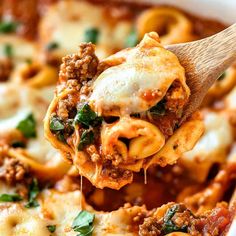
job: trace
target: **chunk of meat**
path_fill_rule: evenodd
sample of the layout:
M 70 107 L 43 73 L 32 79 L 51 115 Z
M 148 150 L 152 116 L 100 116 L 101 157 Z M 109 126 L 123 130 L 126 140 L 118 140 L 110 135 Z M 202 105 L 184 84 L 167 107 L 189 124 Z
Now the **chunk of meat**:
M 3 82 L 8 80 L 10 75 L 13 68 L 13 64 L 11 59 L 9 58 L 1 58 L 0 61 L 0 82 Z
M 82 43 L 79 48 L 79 49 L 78 53 L 70 55 L 63 57 L 59 75 L 60 81 L 61 82 L 69 80 L 74 79 L 78 80 L 80 82 L 85 81 L 91 79 L 96 75 L 97 71 L 98 62 L 99 62 L 97 57 L 95 54 L 95 47 L 93 44 L 89 43 Z
M 29 172 L 29 167 L 24 163 L 23 163 L 15 158 L 13 158 L 6 156 L 2 153 L 1 152 L 0 159 L 0 179 L 1 179 L 7 182 L 7 184 L 12 185 L 14 185 L 19 182 L 23 182 L 24 180 L 24 179 Z
M 187 98 L 188 99 L 186 94 L 180 82 L 176 82 L 176 80 L 171 86 L 167 92 L 165 98 L 166 101 L 165 106 L 167 110 L 177 113 L 183 108 L 186 103 Z

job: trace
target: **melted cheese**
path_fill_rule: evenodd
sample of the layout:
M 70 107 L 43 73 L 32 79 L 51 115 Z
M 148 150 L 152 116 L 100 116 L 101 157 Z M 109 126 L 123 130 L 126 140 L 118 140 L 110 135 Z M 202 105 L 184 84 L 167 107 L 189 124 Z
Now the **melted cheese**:
M 35 209 L 31 210 L 26 209 L 23 205 L 13 203 L 9 204 L 5 203 L 0 205 L 1 209 L 0 214 L 1 221 L 0 222 L 0 231 L 1 235 L 8 236 L 50 236 L 49 232 L 46 227 L 47 223 L 47 222 L 40 218 Z
M 56 150 L 52 148 L 50 144 L 44 139 L 43 124 L 44 114 L 45 114 L 50 101 L 53 96 L 54 87 L 46 87 L 40 90 L 33 89 L 25 86 L 16 86 L 10 83 L 0 84 L 0 96 L 6 98 L 6 99 L 0 101 L 0 135 L 5 133 L 10 132 L 16 128 L 20 121 L 24 120 L 31 112 L 36 120 L 36 124 L 37 136 L 36 138 L 29 139 L 26 149 L 29 155 L 31 155 L 33 159 L 43 163 L 50 160 L 56 155 L 58 160 L 61 157 L 59 157 Z
M 112 66 L 99 75 L 99 76 L 95 81 L 93 87 L 93 92 L 90 98 L 91 103 L 99 113 L 111 113 L 118 109 L 117 114 L 127 113 L 127 114 L 144 112 L 159 102 L 165 95 L 168 89 L 175 80 L 180 81 L 186 93 L 182 96 L 189 95 L 189 90 L 185 83 L 185 74 L 184 69 L 180 64 L 176 56 L 172 53 L 163 48 L 159 42 L 158 36 L 154 33 L 151 33 L 146 35 L 139 45 L 137 47 L 130 50 L 124 50 L 104 60 L 102 63 L 107 64 L 111 64 Z
M 226 107 L 227 109 L 231 109 L 235 110 L 236 108 L 236 86 L 225 98 Z
M 37 49 L 36 44 L 31 41 L 15 36 L 10 35 L 2 35 L 1 33 L 0 42 L 0 58 L 3 57 L 3 58 L 6 57 L 4 50 L 5 46 L 7 44 L 12 46 L 13 58 L 16 63 L 19 63 L 28 59 L 31 59 L 36 57 L 37 53 Z
M 75 52 L 77 50 L 79 43 L 83 42 L 85 38 L 85 33 L 87 29 L 95 28 L 99 30 L 99 36 L 97 44 L 97 54 L 102 58 L 110 54 L 115 49 L 123 48 L 128 34 L 131 30 L 131 23 L 121 20 L 114 24 L 114 21 L 110 22 L 108 17 L 106 17 L 105 9 L 82 1 L 73 1 L 60 1 L 52 6 L 46 13 L 41 22 L 40 27 L 40 40 L 45 45 L 51 42 L 56 42 L 60 45 L 57 51 L 60 55 L 64 55 Z
M 204 119 L 205 128 L 205 132 L 193 149 L 191 151 L 184 153 L 184 154 L 180 161 L 185 167 L 193 178 L 201 182 L 205 180 L 211 167 L 215 163 L 220 163 L 225 161 L 228 147 L 233 141 L 233 137 L 232 128 L 228 120 L 223 116 L 219 114 L 212 112 L 208 112 Z
M 56 230 L 52 235 L 59 236 L 75 236 L 79 234 L 73 231 L 71 226 L 75 217 L 77 216 L 81 209 L 80 205 L 81 197 L 81 193 L 77 191 L 65 193 L 61 193 L 53 190 L 45 190 L 40 195 L 38 201 L 40 202 L 40 206 L 36 208 L 28 209 L 23 206 L 24 203 L 6 203 L 0 204 L 1 211 L 0 212 L 0 234 L 6 236 L 47 236 L 51 235 L 46 226 L 49 225 L 56 225 Z M 94 227 L 93 236 L 125 235 L 130 236 L 134 235 L 130 226 L 134 217 L 139 213 L 145 211 L 145 208 L 136 206 L 127 208 L 121 208 L 115 211 L 108 213 L 100 212 L 96 212 L 89 206 L 85 204 L 84 199 L 82 201 L 83 209 L 95 213 L 95 218 L 93 224 Z

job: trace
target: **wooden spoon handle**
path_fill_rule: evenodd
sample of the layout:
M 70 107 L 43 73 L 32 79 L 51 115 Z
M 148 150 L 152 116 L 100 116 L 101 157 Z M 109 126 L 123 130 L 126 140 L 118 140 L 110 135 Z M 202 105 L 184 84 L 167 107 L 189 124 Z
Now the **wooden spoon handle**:
M 186 71 L 186 74 L 191 73 L 191 79 L 193 73 L 197 75 L 202 74 L 201 79 L 204 83 L 210 79 L 216 80 L 221 74 L 225 70 L 229 67 L 236 58 L 236 23 L 223 31 L 210 37 L 200 40 L 188 43 L 178 44 L 178 46 L 174 45 L 168 45 L 167 49 L 175 53 L 178 57 L 181 63 L 184 67 Z M 212 85 L 212 80 L 209 84 Z
M 175 53 L 178 57 L 182 66 L 185 68 L 187 80 L 187 83 L 191 90 L 191 94 L 189 105 L 186 109 L 186 117 L 199 107 L 201 103 L 203 98 L 209 89 L 215 81 L 236 59 L 236 24 L 233 25 L 224 30 L 219 33 L 207 38 L 193 42 L 167 46 L 167 49 Z

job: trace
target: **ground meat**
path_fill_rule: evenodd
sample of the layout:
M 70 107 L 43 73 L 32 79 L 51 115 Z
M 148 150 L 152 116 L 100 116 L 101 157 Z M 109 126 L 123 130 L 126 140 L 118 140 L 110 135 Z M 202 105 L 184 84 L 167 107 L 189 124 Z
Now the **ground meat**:
M 235 212 L 234 208 L 232 212 L 230 212 L 226 203 L 222 202 L 223 203 L 218 203 L 216 207 L 209 212 L 206 213 L 205 217 L 200 217 L 194 220 L 192 225 L 189 231 L 191 235 L 197 235 L 193 233 L 197 231 L 201 232 L 201 235 L 207 236 L 209 235 L 213 236 L 224 235 L 225 232 L 227 228 L 230 224 L 233 218 L 235 213 Z
M 76 109 L 77 99 L 75 99 L 79 97 L 72 95 L 74 94 L 69 94 L 68 96 L 63 99 L 61 99 L 58 103 L 57 110 L 57 114 L 61 119 L 66 120 L 68 118 L 74 118 L 74 117 L 76 113 Z M 70 115 L 71 113 L 71 117 Z
M 139 235 L 142 236 L 156 236 L 161 235 L 161 226 L 154 217 L 149 217 L 145 219 L 143 224 L 139 227 Z
M 67 103 L 68 102 L 63 100 L 59 102 L 58 105 L 57 114 L 60 118 L 65 119 L 68 117 Z
M 95 54 L 95 47 L 93 44 L 89 43 L 81 43 L 79 47 L 79 52 L 76 54 L 68 55 L 63 58 L 62 61 L 63 62 L 60 68 L 60 74 L 59 72 L 60 82 L 61 82 L 69 80 L 74 79 L 78 80 L 80 82 L 85 81 L 94 77 L 97 71 L 98 62 L 99 62 L 97 57 Z
M 29 171 L 29 169 L 27 165 L 18 160 L 14 158 L 4 157 L 6 158 L 1 159 L 0 175 L 0 179 L 1 179 L 5 180 L 8 184 L 13 185 L 17 182 L 19 182 L 23 181 L 26 175 Z
M 191 224 L 191 222 L 194 218 L 193 214 L 182 204 L 172 204 L 167 210 L 164 215 L 164 216 L 158 219 L 155 215 L 149 217 L 145 219 L 143 224 L 140 226 L 139 233 L 140 235 L 144 236 L 148 235 L 159 236 L 165 235 L 172 232 L 188 232 L 188 228 Z
M 103 166 L 102 175 L 104 175 L 104 177 L 107 177 L 113 179 L 128 179 L 132 176 L 132 172 L 129 170 L 122 169 L 117 167 L 113 166 L 110 161 L 106 161 Z
M 183 108 L 187 101 L 187 99 L 186 94 L 180 82 L 174 82 L 168 90 L 165 96 L 165 108 L 168 110 L 176 113 Z
M 11 59 L 9 58 L 3 58 L 1 59 L 0 60 L 0 82 L 2 82 L 7 81 L 13 68 L 13 64 Z
M 184 232 L 188 233 L 193 236 L 209 236 L 207 235 L 218 236 L 222 234 L 230 223 L 231 217 L 229 210 L 225 204 L 221 204 L 219 205 L 211 211 L 201 215 L 196 216 L 192 214 L 190 210 L 186 208 L 183 204 L 170 204 L 170 207 L 166 211 L 162 217 L 158 215 L 158 218 L 154 213 L 152 216 L 145 218 L 144 222 L 139 228 L 139 236 L 146 236 L 150 235 L 157 236 L 163 236 L 169 233 L 174 232 Z

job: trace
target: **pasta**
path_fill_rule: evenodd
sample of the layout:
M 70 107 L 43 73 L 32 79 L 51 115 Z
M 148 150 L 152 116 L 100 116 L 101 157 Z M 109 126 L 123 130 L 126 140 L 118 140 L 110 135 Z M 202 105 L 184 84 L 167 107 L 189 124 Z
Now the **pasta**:
M 33 172 L 35 172 L 37 177 L 50 179 L 53 178 L 60 178 L 69 168 L 68 164 L 61 160 L 60 156 L 55 151 L 51 149 L 47 142 L 45 142 L 42 130 L 42 120 L 48 105 L 48 100 L 52 94 L 52 88 L 44 88 L 44 91 L 38 91 L 29 87 L 28 88 L 23 86 L 19 87 L 15 87 L 14 85 L 7 84 L 2 86 L 1 84 L 0 91 L 2 97 L 6 96 L 10 99 L 0 103 L 1 112 L 2 110 L 0 125 L 1 129 L 0 134 L 0 143 L 5 146 L 4 150 L 5 154 L 11 158 L 16 159 L 24 163 L 31 168 Z M 36 136 L 32 135 L 32 139 L 28 140 L 17 127 L 21 121 L 27 119 L 30 113 L 35 120 L 35 127 L 30 128 L 35 128 Z M 55 159 L 51 159 L 52 155 Z M 28 148 L 25 148 L 26 144 Z
M 115 18 L 111 25 L 107 20 L 106 13 L 104 9 L 98 6 L 93 6 L 93 5 L 83 1 L 75 1 L 71 0 L 69 1 L 61 1 L 50 9 L 44 17 L 40 25 L 40 29 L 39 30 L 41 43 L 45 46 L 51 42 L 57 42 L 59 46 L 53 53 L 61 57 L 74 52 L 76 49 L 79 42 L 84 42 L 86 36 L 85 35 L 88 30 L 95 30 L 99 32 L 97 38 L 97 52 L 99 57 L 103 58 L 113 53 L 115 48 L 123 48 L 125 44 L 125 40 L 131 29 L 131 25 L 129 21 L 121 19 L 119 22 Z M 111 41 L 108 39 L 110 38 L 114 39 Z
M 176 56 L 165 49 L 162 45 L 185 42 L 203 38 L 222 30 L 227 26 L 217 21 L 198 17 L 171 6 L 149 5 L 145 0 L 144 6 L 134 1 L 80 1 L 74 0 L 60 1 L 56 0 L 36 1 L 21 0 L 23 1 L 1 1 L 0 8 L 0 189 L 0 236 L 84 236 L 116 236 L 120 235 L 135 236 L 234 236 L 236 228 L 235 214 L 236 200 L 236 147 L 235 143 L 236 107 L 235 64 L 228 68 L 209 91 L 200 109 L 185 121 L 180 122 L 190 95 L 184 71 Z M 225 13 L 222 7 L 222 18 Z
M 20 83 L 27 84 L 32 87 L 37 88 L 45 87 L 51 85 L 55 84 L 57 79 L 57 70 L 54 68 L 50 66 L 46 65 L 42 65 L 38 63 L 26 63 L 19 67 L 14 73 L 12 80 L 12 82 L 16 83 Z
M 188 18 L 183 15 L 182 13 L 175 9 L 166 7 L 158 7 L 156 8 L 152 8 L 145 11 L 140 15 L 137 21 L 137 30 L 140 38 L 142 38 L 145 33 L 149 32 L 154 31 L 158 32 L 161 36 L 161 42 L 164 44 L 171 44 L 190 41 L 194 39 L 192 31 L 192 25 Z
M 51 103 L 45 119 L 45 128 L 46 136 L 52 144 L 62 152 L 65 157 L 71 159 L 78 169 L 81 175 L 85 176 L 96 186 L 100 188 L 107 187 L 117 189 L 132 181 L 132 171 L 138 172 L 144 166 L 148 167 L 152 164 L 162 162 L 161 165 L 173 164 L 184 151 L 191 149 L 204 130 L 200 121 L 194 118 L 178 129 L 166 144 L 166 140 L 174 131 L 173 126 L 177 124 L 181 113 L 190 93 L 185 81 L 184 71 L 176 57 L 161 46 L 157 34 L 149 32 L 136 48 L 124 50 L 104 60 L 97 65 L 98 59 L 92 54 L 94 49 L 92 45 L 82 45 L 75 64 L 81 63 L 81 69 L 74 68 L 75 72 L 68 76 L 66 64 L 73 60 L 73 56 L 70 57 L 68 62 L 64 59 L 65 64 L 61 66 L 60 79 L 61 83 L 58 87 L 57 95 Z M 166 104 L 164 109 L 167 109 L 165 118 L 170 124 L 170 130 L 165 132 L 154 120 L 161 116 L 152 116 L 152 107 L 157 106 L 162 102 Z M 79 122 L 63 142 L 59 137 L 59 133 L 54 133 L 59 129 L 54 124 L 65 121 L 68 125 L 68 119 L 76 120 L 78 116 Z M 89 76 L 101 67 L 102 72 L 98 74 L 90 89 L 88 81 L 82 88 L 80 83 L 84 76 Z M 133 118 L 131 114 L 141 114 L 146 112 L 149 117 L 146 121 L 139 118 Z M 69 111 L 77 107 L 82 107 L 76 116 L 69 118 Z M 82 63 L 86 62 L 88 57 L 90 70 L 84 75 Z M 196 131 L 190 135 L 186 133 L 184 126 L 194 126 Z M 86 114 L 94 117 L 94 125 L 82 117 Z M 114 122 L 105 122 L 110 117 L 120 117 Z M 83 90 L 92 89 L 91 95 L 83 94 Z M 83 141 L 86 137 L 95 141 Z M 167 154 L 174 149 L 175 155 Z M 110 87 L 109 82 L 116 85 L 116 87 Z M 122 139 L 129 140 L 128 146 Z M 87 125 L 89 130 L 85 130 L 83 125 Z M 99 147 L 95 142 L 101 142 Z M 105 121 L 101 122 L 102 116 Z M 158 156 L 159 150 L 161 154 Z

